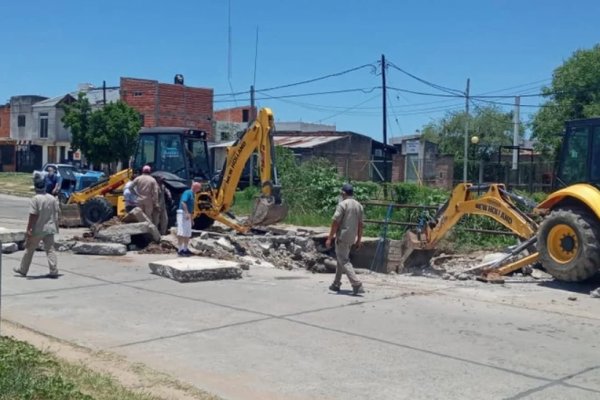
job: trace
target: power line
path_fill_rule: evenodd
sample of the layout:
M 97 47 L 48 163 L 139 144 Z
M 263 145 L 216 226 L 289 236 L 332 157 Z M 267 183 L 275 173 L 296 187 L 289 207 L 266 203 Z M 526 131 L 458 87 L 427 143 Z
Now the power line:
M 371 68 L 373 71 L 376 68 L 374 64 L 366 64 L 359 66 L 342 71 L 325 75 L 318 77 L 310 79 L 282 85 L 261 89 L 255 90 L 255 92 L 263 92 L 276 90 L 286 88 L 312 83 L 326 79 L 340 76 L 356 71 L 366 68 Z M 249 91 L 242 91 L 244 92 L 214 94 L 213 97 L 219 97 L 236 95 L 249 94 Z
M 466 97 L 464 95 L 448 94 L 442 94 L 423 92 L 416 91 L 405 89 L 388 86 L 387 87 L 389 90 L 393 90 L 405 93 L 427 96 L 439 97 L 454 98 L 462 98 Z
M 391 62 L 386 63 L 395 69 L 416 80 L 426 85 L 431 87 L 449 94 L 458 94 L 464 96 L 464 92 L 459 90 L 447 87 L 433 83 L 408 72 Z
M 374 99 L 379 97 L 379 94 L 376 94 L 376 95 L 369 98 L 353 106 L 347 108 L 347 109 L 331 115 L 325 118 L 323 118 L 316 121 L 318 122 L 322 122 L 335 117 L 339 115 L 345 114 L 348 111 L 350 111 L 356 107 L 358 107 L 361 105 L 373 100 Z
M 377 89 L 381 89 L 380 85 L 368 88 L 361 88 L 347 89 L 337 90 L 318 92 L 306 93 L 285 95 L 257 98 L 254 100 L 284 99 L 282 98 L 293 98 L 311 96 L 322 95 L 335 94 L 355 92 L 370 93 Z M 233 100 L 214 100 L 214 103 L 229 103 L 233 102 Z M 244 101 L 248 101 L 251 99 L 241 99 Z

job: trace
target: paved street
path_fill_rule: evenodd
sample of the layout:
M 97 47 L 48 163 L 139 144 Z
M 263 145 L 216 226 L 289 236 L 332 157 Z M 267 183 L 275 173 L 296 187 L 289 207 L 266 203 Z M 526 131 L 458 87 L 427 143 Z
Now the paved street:
M 240 280 L 181 284 L 149 273 L 148 261 L 167 256 L 129 255 L 121 258 L 91 257 L 59 253 L 61 276 L 60 280 L 34 279 L 47 273 L 43 252 L 35 255 L 30 279 L 15 277 L 11 270 L 18 262 L 22 253 L 2 256 L 2 318 L 89 349 L 111 351 L 229 399 L 600 399 L 599 300 L 588 297 L 589 285 L 510 283 L 503 286 L 487 285 L 473 281 L 453 282 L 418 277 L 362 275 L 368 291 L 362 298 L 327 292 L 331 276 L 253 266 Z M 0 227 L 19 217 L 19 201 L 2 198 Z

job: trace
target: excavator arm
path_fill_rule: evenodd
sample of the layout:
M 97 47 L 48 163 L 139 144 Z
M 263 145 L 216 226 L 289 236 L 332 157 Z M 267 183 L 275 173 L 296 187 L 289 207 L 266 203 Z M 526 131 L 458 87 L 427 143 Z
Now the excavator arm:
M 508 193 L 503 184 L 493 184 L 476 187 L 470 184 L 459 184 L 453 191 L 451 197 L 439 210 L 434 218 L 420 226 L 414 231 L 407 232 L 402 243 L 402 253 L 401 266 L 406 269 L 427 263 L 432 256 L 438 243 L 460 220 L 464 215 L 482 215 L 493 219 L 507 228 L 524 241 L 534 240 L 538 228 L 537 223 L 519 209 L 513 201 L 514 196 Z M 510 264 L 501 266 L 503 273 L 507 273 L 520 267 Z
M 203 213 L 213 219 L 223 223 L 240 232 L 247 232 L 251 226 L 264 225 L 269 225 L 283 220 L 287 214 L 288 208 L 282 203 L 276 167 L 273 141 L 274 119 L 272 111 L 268 108 L 261 108 L 255 121 L 233 145 L 227 148 L 226 159 L 218 184 L 213 196 L 208 196 L 204 193 L 199 193 L 200 205 L 203 198 L 211 197 L 210 206 L 205 209 L 198 209 L 194 218 Z M 244 227 L 228 217 L 228 213 L 233 204 L 235 193 L 245 166 L 254 152 L 258 152 L 259 158 L 259 169 L 261 180 L 261 196 L 257 201 L 253 212 Z

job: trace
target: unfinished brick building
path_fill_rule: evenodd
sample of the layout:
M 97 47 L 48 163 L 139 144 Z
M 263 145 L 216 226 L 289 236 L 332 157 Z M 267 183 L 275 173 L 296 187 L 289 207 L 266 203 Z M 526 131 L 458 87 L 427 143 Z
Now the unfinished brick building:
M 198 88 L 186 86 L 181 83 L 167 84 L 152 80 L 122 77 L 120 81 L 121 100 L 138 111 L 142 117 L 144 127 L 170 126 L 177 127 L 187 127 L 202 130 L 208 133 L 209 140 L 213 138 L 213 90 L 206 88 Z

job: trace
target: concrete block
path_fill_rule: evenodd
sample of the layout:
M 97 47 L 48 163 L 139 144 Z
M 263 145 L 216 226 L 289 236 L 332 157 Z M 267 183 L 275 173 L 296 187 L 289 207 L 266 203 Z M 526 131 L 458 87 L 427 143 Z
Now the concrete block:
M 110 243 L 86 242 L 76 242 L 72 248 L 72 251 L 77 254 L 96 255 L 112 255 L 121 256 L 127 254 L 127 248 L 124 244 Z
M 8 254 L 13 253 L 19 250 L 17 243 L 11 242 L 13 243 L 4 243 L 3 241 L 1 249 L 2 253 Z
M 117 243 L 127 245 L 131 243 L 132 239 L 130 234 L 118 232 L 112 232 L 105 230 L 99 232 L 95 235 L 95 239 L 102 242 Z
M 0 227 L 0 242 L 5 243 L 10 243 L 14 242 L 17 243 L 25 241 L 25 231 L 18 229 L 9 229 Z
M 113 225 L 99 231 L 96 236 L 100 235 L 110 241 L 117 243 L 127 244 L 131 243 L 131 239 L 128 243 L 121 243 L 126 239 L 126 235 L 132 236 L 141 235 L 145 236 L 148 241 L 160 242 L 161 236 L 155 225 L 150 222 L 138 222 L 136 223 L 132 223 Z
M 229 279 L 238 279 L 242 277 L 242 270 L 237 262 L 216 259 L 203 257 L 193 257 L 191 258 L 180 258 L 168 260 L 157 261 L 149 263 L 149 267 L 154 274 L 168 278 L 180 282 L 188 282 Z

